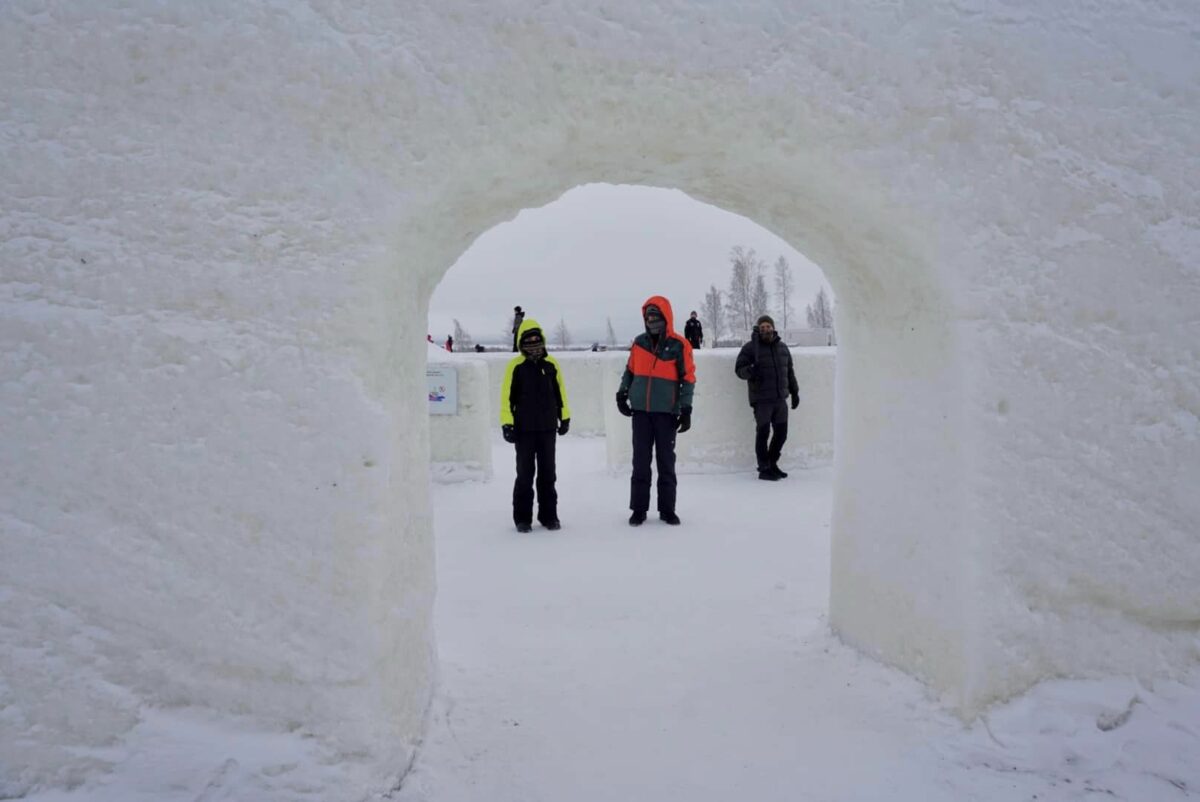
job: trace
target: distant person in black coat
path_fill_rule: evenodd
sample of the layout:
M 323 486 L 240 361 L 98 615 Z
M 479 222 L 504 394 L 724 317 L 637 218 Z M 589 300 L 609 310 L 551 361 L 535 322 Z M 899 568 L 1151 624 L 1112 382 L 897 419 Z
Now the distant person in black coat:
M 697 312 L 693 310 L 685 324 L 684 334 L 685 338 L 689 342 L 693 349 L 700 349 L 703 339 L 702 323 L 698 320 Z
M 514 313 L 512 329 L 513 341 L 512 352 L 519 352 L 518 334 L 521 325 L 524 320 L 525 314 L 520 305 L 514 306 Z
M 758 319 L 755 334 L 742 348 L 735 363 L 735 374 L 748 382 L 749 401 L 754 411 L 756 426 L 755 448 L 760 480 L 777 481 L 788 476 L 777 466 L 788 432 L 788 406 L 786 400 L 790 396 L 792 411 L 799 406 L 798 384 L 790 351 L 775 332 L 773 318 L 764 314 Z

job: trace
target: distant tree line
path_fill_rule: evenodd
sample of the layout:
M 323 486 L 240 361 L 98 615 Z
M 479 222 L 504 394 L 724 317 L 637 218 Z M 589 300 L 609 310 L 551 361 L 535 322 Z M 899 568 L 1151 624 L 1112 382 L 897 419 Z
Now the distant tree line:
M 708 344 L 713 344 L 727 336 L 736 339 L 748 336 L 756 321 L 763 314 L 771 315 L 780 331 L 790 329 L 796 322 L 792 297 L 795 289 L 792 269 L 786 257 L 780 255 L 770 267 L 753 249 L 735 245 L 729 253 L 730 271 L 727 289 L 723 290 L 712 284 L 698 308 Z M 833 306 L 823 286 L 805 308 L 807 328 L 832 330 L 834 326 Z M 547 340 L 560 348 L 569 348 L 574 342 L 564 318 L 560 319 Z M 472 343 L 471 336 L 455 319 L 454 325 L 455 346 L 469 347 Z M 611 348 L 619 343 L 611 318 L 607 316 L 605 344 Z M 514 317 L 509 316 L 502 334 L 502 342 L 512 339 Z
M 766 314 L 775 319 L 777 329 L 786 330 L 794 324 L 792 297 L 794 290 L 794 279 L 791 267 L 786 258 L 780 255 L 771 268 L 751 249 L 736 246 L 731 249 L 729 259 L 731 264 L 728 288 L 724 292 L 712 284 L 699 307 L 707 341 L 714 343 L 728 334 L 733 337 L 747 336 L 760 315 Z M 807 324 L 811 328 L 833 328 L 833 309 L 825 290 L 821 288 L 806 309 Z M 768 278 L 773 290 L 768 290 Z

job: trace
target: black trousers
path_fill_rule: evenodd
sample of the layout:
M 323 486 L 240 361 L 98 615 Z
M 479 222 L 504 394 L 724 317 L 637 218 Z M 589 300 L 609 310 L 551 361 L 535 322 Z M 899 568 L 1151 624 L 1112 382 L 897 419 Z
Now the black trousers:
M 676 502 L 675 444 L 677 423 L 675 416 L 668 413 L 653 413 L 634 411 L 632 417 L 632 435 L 633 453 L 630 510 L 645 512 L 649 510 L 651 482 L 651 458 L 655 456 L 658 473 L 657 486 L 658 512 L 663 513 L 674 513 Z
M 535 474 L 539 522 L 546 523 L 557 520 L 557 504 L 555 456 L 556 431 L 551 430 L 542 432 L 517 432 L 515 445 L 516 455 L 516 477 L 513 493 L 513 523 L 532 523 L 533 517 Z
M 693 349 L 700 349 L 701 342 L 700 338 L 687 338 Z
M 755 450 L 759 471 L 777 463 L 788 435 L 788 405 L 786 400 L 780 399 L 775 401 L 756 402 L 753 406 L 756 425 Z

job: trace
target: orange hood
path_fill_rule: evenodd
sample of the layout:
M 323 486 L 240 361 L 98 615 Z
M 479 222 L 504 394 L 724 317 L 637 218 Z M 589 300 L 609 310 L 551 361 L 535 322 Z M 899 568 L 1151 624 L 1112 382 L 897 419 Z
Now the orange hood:
M 656 295 L 649 298 L 642 304 L 642 316 L 644 322 L 646 309 L 650 305 L 656 305 L 662 313 L 665 320 L 666 326 L 664 336 L 671 337 L 677 337 L 674 329 L 673 320 L 673 311 L 670 303 L 665 297 Z

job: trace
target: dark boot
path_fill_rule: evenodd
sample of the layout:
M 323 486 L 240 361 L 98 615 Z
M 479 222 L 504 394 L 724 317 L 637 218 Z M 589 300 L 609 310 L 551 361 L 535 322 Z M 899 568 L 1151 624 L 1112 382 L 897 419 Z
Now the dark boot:
M 641 526 L 646 520 L 646 511 L 633 511 L 629 519 L 629 526 Z
M 539 522 L 547 529 L 553 531 L 561 529 L 561 522 L 556 518 L 551 520 L 543 520 Z
M 527 522 L 517 522 L 516 527 L 517 531 L 521 533 L 528 533 L 532 531 L 531 523 Z
M 660 520 L 672 526 L 677 526 L 681 524 L 680 518 L 673 512 L 660 512 L 659 515 Z
M 787 478 L 788 474 L 780 469 L 777 463 L 771 463 L 770 469 L 779 479 Z
M 766 481 L 778 481 L 781 477 L 775 472 L 768 467 L 758 472 L 758 479 Z

